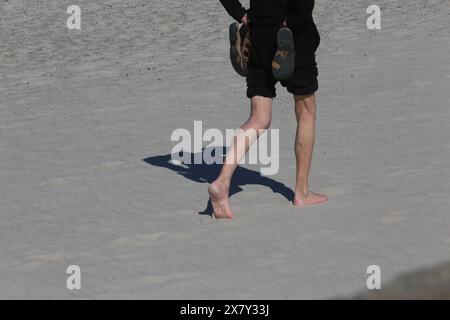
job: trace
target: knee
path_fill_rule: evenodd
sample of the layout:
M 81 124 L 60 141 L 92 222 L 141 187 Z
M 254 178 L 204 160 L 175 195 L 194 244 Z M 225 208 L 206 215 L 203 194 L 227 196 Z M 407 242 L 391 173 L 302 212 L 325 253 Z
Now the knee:
M 302 109 L 300 117 L 302 119 L 315 119 L 316 115 L 316 111 L 314 107 L 306 107 Z
M 315 119 L 316 115 L 316 107 L 314 103 L 308 103 L 308 101 L 303 100 L 299 100 L 297 101 L 296 102 L 295 109 L 296 115 L 298 120 L 306 120 Z
M 261 129 L 268 129 L 271 125 L 271 119 L 269 118 L 267 119 L 263 119 L 261 122 Z
M 305 145 L 304 138 L 301 136 L 295 140 L 295 148 L 301 148 Z

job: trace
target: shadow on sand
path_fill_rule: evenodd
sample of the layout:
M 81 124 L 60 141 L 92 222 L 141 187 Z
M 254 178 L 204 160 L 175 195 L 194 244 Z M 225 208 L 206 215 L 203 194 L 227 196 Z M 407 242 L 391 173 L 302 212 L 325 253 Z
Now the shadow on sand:
M 214 181 L 219 174 L 222 164 L 213 164 L 209 165 L 202 162 L 201 164 L 193 164 L 193 161 L 195 154 L 189 154 L 191 160 L 189 164 L 185 164 L 177 165 L 172 163 L 172 154 L 168 154 L 164 155 L 154 156 L 143 159 L 143 161 L 151 165 L 168 169 L 192 181 L 200 183 L 210 183 Z M 273 192 L 281 195 L 288 200 L 291 201 L 294 196 L 294 192 L 284 184 L 265 176 L 263 176 L 258 172 L 239 166 L 238 166 L 231 182 L 230 189 L 230 197 L 243 190 L 240 186 L 249 185 L 261 185 L 269 188 Z M 198 212 L 202 215 L 212 215 L 213 212 L 211 203 L 208 199 L 205 210 Z M 205 187 L 205 198 L 207 192 Z

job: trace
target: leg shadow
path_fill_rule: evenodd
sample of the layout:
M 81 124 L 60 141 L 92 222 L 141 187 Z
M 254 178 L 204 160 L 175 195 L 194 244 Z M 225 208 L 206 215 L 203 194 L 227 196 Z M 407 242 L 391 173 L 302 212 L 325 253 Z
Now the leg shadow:
M 202 162 L 201 164 L 194 164 L 194 160 L 195 154 L 184 154 L 185 158 L 189 157 L 191 160 L 189 164 L 184 163 L 179 165 L 172 163 L 172 154 L 168 154 L 164 155 L 154 156 L 143 159 L 143 161 L 151 165 L 168 169 L 192 181 L 200 183 L 211 183 L 218 177 L 222 164 L 206 164 Z M 240 186 L 249 185 L 261 185 L 267 187 L 275 193 L 279 194 L 290 201 L 294 198 L 294 193 L 292 190 L 282 183 L 265 176 L 262 176 L 259 172 L 238 166 L 235 172 L 230 185 L 230 197 L 243 190 Z M 209 199 L 206 206 L 206 208 L 202 211 L 198 213 L 202 215 L 212 215 L 213 212 L 211 202 Z

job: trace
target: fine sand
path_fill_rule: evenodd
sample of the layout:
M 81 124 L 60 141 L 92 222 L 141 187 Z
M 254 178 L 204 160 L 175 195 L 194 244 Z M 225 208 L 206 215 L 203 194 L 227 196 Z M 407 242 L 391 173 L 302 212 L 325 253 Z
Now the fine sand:
M 293 150 L 295 126 L 292 98 L 279 86 L 271 127 L 280 129 L 280 171 L 276 176 L 260 177 L 258 166 L 242 166 L 237 172 L 231 204 L 236 216 L 231 222 L 211 219 L 207 214 L 207 183 L 216 176 L 218 166 L 179 166 L 169 163 L 172 131 L 177 128 L 193 129 L 194 121 L 203 121 L 203 128 L 235 129 L 248 117 L 249 103 L 245 96 L 245 80 L 233 72 L 228 60 L 228 17 L 218 1 L 140 0 L 76 0 L 82 11 L 82 30 L 66 29 L 66 10 L 73 0 L 0 0 L 0 298 L 67 299 L 75 298 L 226 299 L 291 299 L 366 296 L 366 267 L 377 264 L 382 270 L 382 286 L 406 273 L 447 263 L 450 259 L 450 6 L 447 0 L 376 1 L 382 8 L 382 30 L 373 31 L 366 29 L 367 8 L 373 1 L 316 1 L 315 18 L 323 40 L 317 53 L 320 75 L 317 136 L 311 181 L 312 189 L 329 195 L 329 203 L 300 209 L 289 204 L 296 166 Z M 67 266 L 80 265 L 82 290 L 66 289 Z M 413 287 L 420 292 L 421 280 Z

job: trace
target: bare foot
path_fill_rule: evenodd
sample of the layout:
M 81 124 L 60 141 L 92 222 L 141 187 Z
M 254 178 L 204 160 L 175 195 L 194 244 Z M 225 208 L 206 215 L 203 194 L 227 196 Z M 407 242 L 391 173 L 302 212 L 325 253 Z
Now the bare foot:
M 326 195 L 318 193 L 312 192 L 310 192 L 305 195 L 297 194 L 296 194 L 294 198 L 293 203 L 295 206 L 301 207 L 309 205 L 322 203 L 327 201 L 329 199 Z
M 224 183 L 218 180 L 217 180 L 209 185 L 208 190 L 213 208 L 214 213 L 214 217 L 218 219 L 232 219 L 234 215 L 230 207 L 229 202 L 228 191 L 229 187 Z

